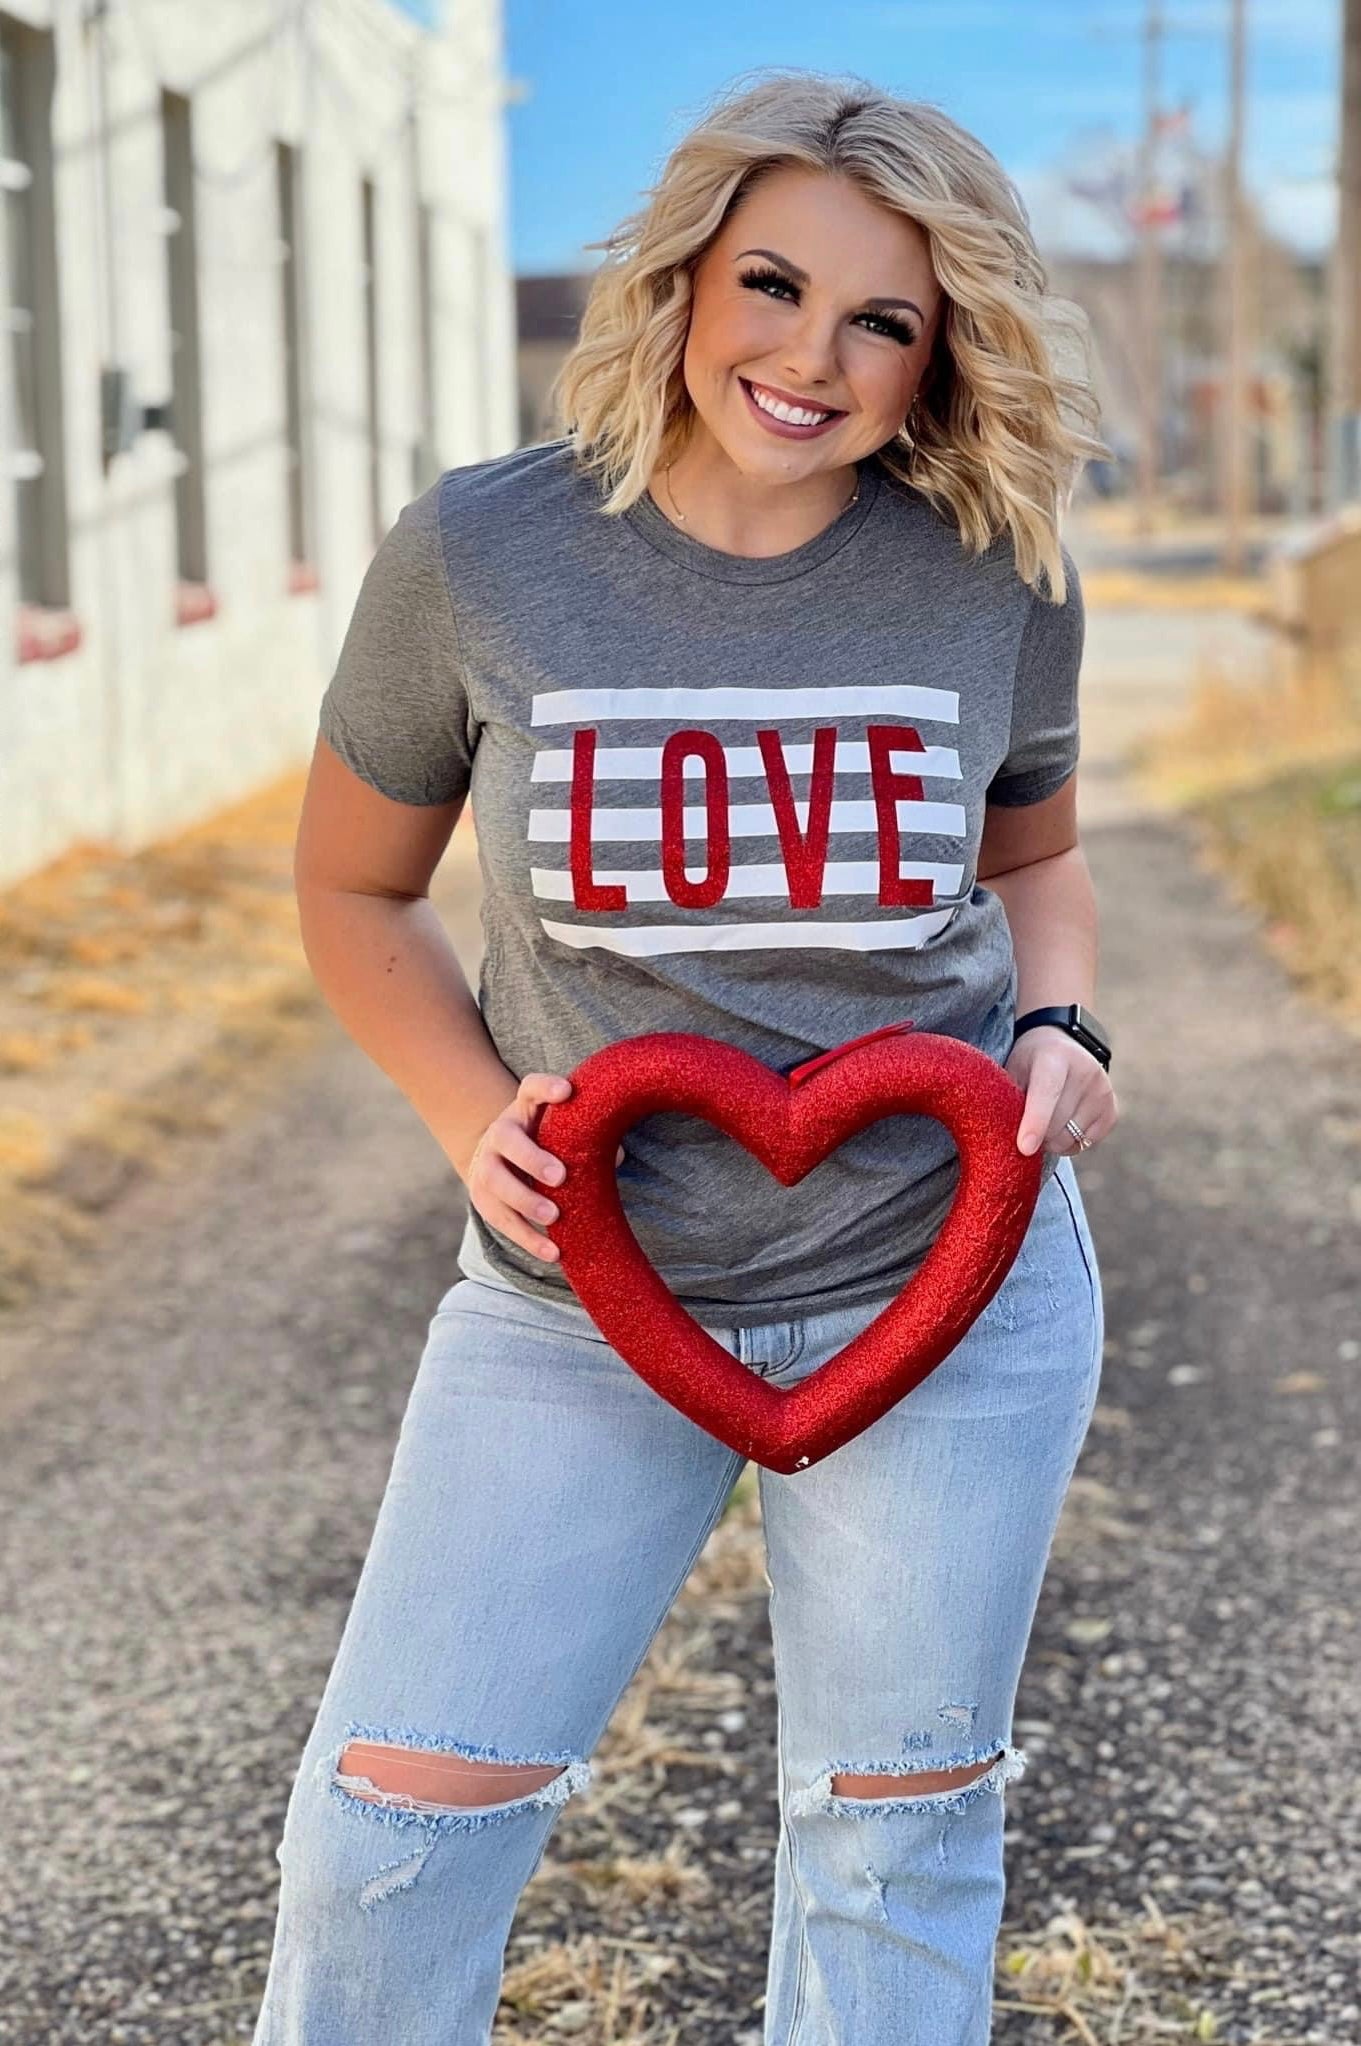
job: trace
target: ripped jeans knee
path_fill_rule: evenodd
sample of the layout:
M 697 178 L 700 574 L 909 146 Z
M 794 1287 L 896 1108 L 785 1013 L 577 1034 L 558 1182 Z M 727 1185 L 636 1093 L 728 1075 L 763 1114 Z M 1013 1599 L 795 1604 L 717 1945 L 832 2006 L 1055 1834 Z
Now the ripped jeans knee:
M 360 1889 L 357 1901 L 364 1910 L 415 1884 L 439 1840 L 513 1822 L 519 1815 L 559 1807 L 592 1779 L 590 1762 L 568 1753 L 519 1755 L 406 1726 L 376 1726 L 351 1721 L 342 1740 L 318 1757 L 312 1779 L 349 1813 L 367 1823 L 395 1829 L 399 1853 L 371 1873 Z
M 952 1905 L 980 1924 L 1001 1904 L 1002 1791 L 1025 1770 L 1026 1758 L 1020 1750 L 1000 1741 L 943 1756 L 835 1761 L 788 1796 L 787 1817 L 802 1838 L 802 1849 L 844 1895 L 844 1915 L 862 1924 L 861 1911 L 869 1911 L 870 1922 L 909 1930 L 914 1941 L 927 1940 L 935 1895 L 949 1895 Z M 949 1874 L 949 1892 L 939 1891 L 939 1880 Z
M 788 1807 L 791 1818 L 820 1812 L 855 1819 L 924 1813 L 951 1814 L 967 1810 L 979 1797 L 1002 1792 L 1006 1784 L 1023 1774 L 1027 1759 L 1021 1750 L 1001 1741 L 962 1754 L 909 1760 L 844 1760 L 833 1762 L 810 1783 L 791 1794 Z M 919 1787 L 913 1786 L 913 1777 L 924 1779 Z

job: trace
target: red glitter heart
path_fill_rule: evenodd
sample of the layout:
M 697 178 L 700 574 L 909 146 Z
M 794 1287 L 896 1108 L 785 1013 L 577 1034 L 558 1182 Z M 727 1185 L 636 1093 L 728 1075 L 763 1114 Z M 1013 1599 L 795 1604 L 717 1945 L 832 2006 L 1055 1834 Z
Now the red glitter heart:
M 570 1074 L 574 1093 L 542 1111 L 538 1139 L 568 1167 L 563 1187 L 550 1189 L 561 1211 L 546 1232 L 559 1248 L 561 1269 L 602 1335 L 655 1391 L 721 1442 L 767 1468 L 787 1475 L 817 1462 L 879 1419 L 945 1359 L 999 1288 L 1021 1245 L 1039 1194 L 1044 1154 L 1021 1154 L 1015 1145 L 1025 1094 L 996 1062 L 958 1039 L 911 1030 L 910 1023 L 870 1034 L 781 1075 L 737 1048 L 697 1034 L 660 1032 L 621 1040 L 589 1056 Z M 616 1146 L 632 1124 L 657 1111 L 700 1116 L 738 1140 L 782 1185 L 793 1186 L 846 1139 L 885 1115 L 921 1113 L 943 1122 L 959 1151 L 960 1170 L 953 1203 L 929 1252 L 894 1300 L 863 1331 L 795 1387 L 778 1388 L 761 1380 L 696 1322 L 661 1279 L 627 1224 L 615 1177 Z

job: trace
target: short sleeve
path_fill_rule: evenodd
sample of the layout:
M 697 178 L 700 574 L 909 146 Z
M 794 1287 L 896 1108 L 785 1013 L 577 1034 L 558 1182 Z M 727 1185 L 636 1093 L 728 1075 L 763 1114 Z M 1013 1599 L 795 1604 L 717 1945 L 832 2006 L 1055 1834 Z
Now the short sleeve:
M 1085 610 L 1077 569 L 1065 545 L 1062 550 L 1067 583 L 1066 601 L 1058 606 L 1037 590 L 1033 593 L 1016 663 L 1008 752 L 987 791 L 987 800 L 1006 807 L 1038 803 L 1056 792 L 1077 767 L 1080 746 L 1078 687 L 1085 632 Z
M 319 706 L 320 735 L 354 773 L 387 797 L 406 804 L 430 806 L 449 802 L 467 791 L 478 731 L 469 700 L 440 538 L 439 482 L 406 506 L 379 545 L 365 573 L 331 680 Z

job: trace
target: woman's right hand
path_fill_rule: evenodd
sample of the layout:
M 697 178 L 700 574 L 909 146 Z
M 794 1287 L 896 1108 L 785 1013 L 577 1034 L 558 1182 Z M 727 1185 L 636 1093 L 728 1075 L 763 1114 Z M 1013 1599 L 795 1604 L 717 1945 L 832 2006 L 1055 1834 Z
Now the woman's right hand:
M 558 1260 L 559 1249 L 534 1223 L 549 1224 L 558 1218 L 558 1206 L 537 1186 L 529 1184 L 526 1176 L 549 1186 L 561 1185 L 567 1173 L 563 1162 L 536 1142 L 534 1134 L 543 1106 L 568 1099 L 573 1087 L 566 1077 L 544 1073 L 528 1073 L 520 1081 L 515 1096 L 485 1130 L 474 1149 L 465 1176 L 470 1201 L 486 1223 L 545 1263 Z M 624 1154 L 620 1146 L 615 1163 L 622 1162 Z

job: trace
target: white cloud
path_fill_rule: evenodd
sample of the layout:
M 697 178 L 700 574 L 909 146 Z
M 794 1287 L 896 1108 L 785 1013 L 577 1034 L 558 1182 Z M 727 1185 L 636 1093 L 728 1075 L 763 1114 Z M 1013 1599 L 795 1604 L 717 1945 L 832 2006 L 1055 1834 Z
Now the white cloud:
M 1043 252 L 1113 258 L 1129 251 L 1134 241 L 1096 207 L 1068 191 L 1064 173 L 1053 165 L 1008 166 L 1029 212 L 1036 240 Z M 1289 175 L 1254 181 L 1253 196 L 1271 232 L 1300 253 L 1316 257 L 1325 253 L 1336 235 L 1338 190 L 1329 177 L 1306 178 Z
M 1131 238 L 1107 218 L 1102 210 L 1068 190 L 1066 174 L 1050 164 L 1008 166 L 1028 211 L 1039 249 L 1114 258 L 1129 249 Z
M 1292 178 L 1284 182 L 1266 183 L 1255 195 L 1268 227 L 1290 246 L 1304 253 L 1317 256 L 1326 253 L 1334 241 L 1337 229 L 1338 197 L 1336 184 L 1329 177 L 1309 180 Z

